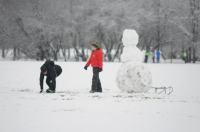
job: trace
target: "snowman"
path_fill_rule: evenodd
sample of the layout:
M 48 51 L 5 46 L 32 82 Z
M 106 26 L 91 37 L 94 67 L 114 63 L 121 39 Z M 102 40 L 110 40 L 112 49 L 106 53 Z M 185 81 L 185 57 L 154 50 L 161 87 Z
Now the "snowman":
M 134 30 L 126 29 L 125 31 L 124 29 L 122 41 L 124 46 L 123 52 L 121 56 L 122 64 L 118 71 L 116 80 L 119 88 L 120 89 L 125 92 L 132 93 L 143 93 L 148 91 L 152 86 L 152 76 L 150 71 L 146 65 L 143 62 L 144 55 L 143 54 L 137 47 L 139 37 L 136 31 Z

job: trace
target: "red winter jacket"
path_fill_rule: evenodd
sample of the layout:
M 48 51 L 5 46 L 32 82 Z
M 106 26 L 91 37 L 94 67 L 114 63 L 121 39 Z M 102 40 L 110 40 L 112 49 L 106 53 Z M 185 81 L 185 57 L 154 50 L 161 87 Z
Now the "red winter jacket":
M 92 67 L 103 68 L 103 53 L 102 49 L 95 49 L 97 50 L 93 50 L 89 59 L 86 65 L 86 66 L 90 66 L 91 64 Z

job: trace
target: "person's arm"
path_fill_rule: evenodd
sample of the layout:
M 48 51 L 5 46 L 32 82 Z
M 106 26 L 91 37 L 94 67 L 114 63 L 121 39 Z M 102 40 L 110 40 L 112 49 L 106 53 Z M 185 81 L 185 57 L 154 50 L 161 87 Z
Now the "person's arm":
M 40 87 L 41 91 L 40 92 L 44 91 L 43 90 L 43 84 L 44 76 L 41 72 L 40 75 Z
M 92 53 L 86 64 L 87 67 L 90 66 L 91 62 Z
M 91 64 L 91 60 L 93 53 L 94 52 L 92 52 L 84 68 L 86 71 L 87 69 L 90 65 Z

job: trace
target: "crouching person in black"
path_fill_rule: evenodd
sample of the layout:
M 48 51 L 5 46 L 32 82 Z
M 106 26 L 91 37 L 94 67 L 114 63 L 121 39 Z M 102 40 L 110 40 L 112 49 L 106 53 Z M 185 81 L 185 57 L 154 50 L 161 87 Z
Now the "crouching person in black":
M 48 60 L 41 66 L 40 70 L 41 68 L 40 77 L 40 86 L 41 90 L 40 93 L 44 92 L 43 91 L 43 84 L 44 76 L 46 76 L 46 83 L 48 86 L 50 88 L 45 91 L 48 93 L 55 93 L 56 89 L 56 77 L 57 77 L 62 73 L 62 69 L 59 65 L 55 65 L 53 61 Z

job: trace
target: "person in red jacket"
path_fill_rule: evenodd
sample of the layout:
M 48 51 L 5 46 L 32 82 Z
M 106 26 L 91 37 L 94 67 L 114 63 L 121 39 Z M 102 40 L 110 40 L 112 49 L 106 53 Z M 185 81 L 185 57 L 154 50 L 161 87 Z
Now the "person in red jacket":
M 102 71 L 103 67 L 103 52 L 99 45 L 95 43 L 93 43 L 91 44 L 92 50 L 92 51 L 91 55 L 84 68 L 86 71 L 87 69 L 91 64 L 91 66 L 93 69 L 92 87 L 90 93 L 98 92 L 102 92 L 101 82 L 99 77 L 99 73 Z

